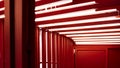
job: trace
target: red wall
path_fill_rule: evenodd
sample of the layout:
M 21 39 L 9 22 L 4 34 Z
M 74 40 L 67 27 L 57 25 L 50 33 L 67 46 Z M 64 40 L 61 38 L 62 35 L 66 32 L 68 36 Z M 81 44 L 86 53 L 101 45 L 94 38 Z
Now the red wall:
M 0 22 L 0 68 L 3 68 L 3 25 L 1 21 Z
M 75 46 L 76 51 L 75 56 L 75 61 L 76 65 L 75 63 L 76 68 L 120 68 L 120 46 L 118 45 L 105 45 L 107 46 L 97 45 L 92 46 L 86 45 L 83 45 L 79 46 Z
M 73 47 L 74 43 L 71 39 L 70 39 L 66 37 L 63 35 L 59 35 L 58 33 L 54 32 L 50 32 L 45 29 L 38 29 L 38 33 L 37 31 L 39 37 L 35 36 L 40 39 L 36 39 L 39 41 L 35 43 L 38 43 L 37 47 L 37 51 L 40 51 L 36 53 L 38 54 L 36 55 L 40 56 L 36 59 L 40 60 L 39 59 L 43 61 L 40 61 L 36 64 L 40 64 L 42 65 L 42 68 L 74 68 L 74 55 L 73 51 L 74 45 Z M 45 65 L 48 64 L 48 66 Z M 40 68 L 41 68 L 41 67 L 37 66 Z

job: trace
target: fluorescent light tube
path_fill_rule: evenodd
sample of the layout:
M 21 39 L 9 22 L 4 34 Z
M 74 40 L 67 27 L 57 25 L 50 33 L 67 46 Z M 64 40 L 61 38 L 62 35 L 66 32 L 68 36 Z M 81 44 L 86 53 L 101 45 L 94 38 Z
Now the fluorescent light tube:
M 93 44 L 91 45 L 96 45 L 101 44 L 99 45 L 103 44 L 101 45 L 106 45 L 110 44 L 108 45 L 116 44 L 114 45 L 119 44 L 120 44 L 120 43 L 114 43 L 102 42 L 75 42 L 77 46 L 78 45 L 87 45 L 85 44 L 89 45 Z
M 118 39 L 89 39 L 85 38 L 87 39 L 76 39 L 78 40 L 74 39 L 74 41 L 119 41 L 120 39 L 120 38 Z
M 59 34 L 71 34 L 84 33 L 92 33 L 96 32 L 94 33 L 99 32 L 111 32 L 116 31 L 120 31 L 120 29 L 102 29 L 100 30 L 90 30 L 78 31 L 73 31 L 63 32 L 59 32 Z
M 63 10 L 70 9 L 74 8 L 79 7 L 87 6 L 96 4 L 96 2 L 94 1 L 89 1 L 91 2 L 87 2 L 78 4 L 67 6 L 56 8 L 48 10 L 40 11 L 36 11 L 35 14 L 39 14 L 46 13 L 50 12 Z M 36 8 L 35 10 L 41 10 L 37 8 Z
M 56 23 L 46 24 L 38 25 L 38 27 L 43 28 L 44 27 L 48 27 L 59 26 L 66 25 L 79 24 L 87 23 L 96 22 L 109 21 L 116 20 L 120 20 L 120 17 L 114 16 L 110 16 L 108 17 L 103 17 L 97 18 L 87 19 L 74 21 L 60 22 Z
M 90 36 L 92 37 L 76 37 L 70 38 L 74 40 L 85 39 L 120 39 L 120 36 L 102 36 L 94 37 Z
M 4 11 L 5 9 L 5 7 L 1 8 L 0 7 L 0 11 Z
M 76 41 L 78 40 L 74 40 L 74 42 L 102 42 L 100 43 L 104 42 L 107 43 L 105 42 L 110 43 L 118 43 L 119 42 L 120 44 L 120 41 L 119 40 L 113 41 L 105 41 L 93 40 L 85 40 L 81 41 L 83 40 Z
M 49 20 L 60 19 L 72 17 L 81 16 L 89 15 L 95 13 L 95 10 L 97 9 L 90 9 L 81 11 L 74 12 L 66 13 L 55 15 L 44 17 L 40 17 L 35 19 L 35 21 L 44 21 Z
M 63 5 L 69 3 L 73 2 L 71 1 L 73 0 L 64 0 L 60 1 L 54 2 L 48 4 L 40 5 L 35 7 L 35 10 L 39 10 L 52 7 L 57 6 Z
M 3 0 L 0 0 L 1 3 Z
M 108 33 L 96 34 L 78 34 L 68 35 L 65 36 L 69 37 L 74 37 L 78 36 L 76 37 L 81 36 L 79 37 L 86 36 L 84 37 L 91 36 L 108 36 L 112 35 L 119 36 L 120 35 L 120 31 L 119 33 L 117 32 L 115 33 Z
M 64 28 L 66 27 L 62 28 L 57 28 L 49 29 L 49 31 L 58 31 L 71 30 L 82 29 L 93 28 L 106 27 L 116 26 L 120 26 L 120 23 L 112 23 L 108 24 L 102 24 L 94 25 L 86 26 L 82 26 L 70 27 Z
M 90 9 L 86 10 L 78 11 L 73 12 L 60 14 L 56 15 L 49 16 L 36 18 L 35 21 L 44 21 L 48 20 L 61 19 L 74 17 L 81 16 L 93 15 L 100 14 L 113 12 L 117 12 L 117 9 L 112 9 L 99 11 L 94 11 L 97 9 Z
M 40 0 L 35 0 L 35 2 L 42 1 Z
M 4 13 L 3 15 L 0 15 L 0 19 L 6 18 L 5 17 Z

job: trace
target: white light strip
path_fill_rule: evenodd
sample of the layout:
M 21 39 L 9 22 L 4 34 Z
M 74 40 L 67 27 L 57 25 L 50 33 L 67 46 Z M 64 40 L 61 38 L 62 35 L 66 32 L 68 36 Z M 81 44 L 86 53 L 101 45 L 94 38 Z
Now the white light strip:
M 116 31 L 120 31 L 120 29 L 102 29 L 100 30 L 90 30 L 78 31 L 73 31 L 63 32 L 59 32 L 59 34 L 73 34 L 76 33 L 74 34 L 79 33 L 88 33 L 101 32 L 111 32 Z M 120 24 L 120 23 L 119 22 L 119 24 Z
M 1 8 L 0 7 L 0 11 L 4 11 L 5 9 L 5 7 Z
M 6 18 L 5 17 L 4 13 L 3 15 L 0 15 L 0 19 Z
M 96 2 L 94 1 L 89 1 L 91 2 L 82 3 L 73 5 L 61 7 L 48 10 L 40 11 L 35 12 L 35 14 L 40 14 L 50 12 L 63 10 L 70 9 L 74 8 L 79 7 L 87 6 L 96 4 Z M 41 9 L 37 9 L 35 10 L 39 10 Z
M 78 39 L 73 41 L 119 41 L 120 39 L 120 38 L 118 39 Z
M 40 0 L 35 0 L 35 2 L 42 1 Z
M 36 5 L 35 10 L 39 10 L 51 7 L 63 5 L 69 3 L 73 2 L 71 1 L 73 0 L 63 0 L 61 1 L 53 2 L 48 4 L 37 6 Z
M 85 44 L 89 45 L 93 44 L 91 45 L 97 45 L 99 44 L 102 45 L 100 44 L 104 45 L 108 45 L 109 43 L 109 45 L 113 44 L 117 45 L 115 44 L 120 44 L 120 43 L 114 43 L 102 42 L 75 42 L 77 46 L 78 45 L 87 45 Z
M 93 15 L 106 13 L 117 12 L 117 9 L 112 9 L 99 11 L 94 11 L 97 9 L 89 9 L 87 10 L 79 11 L 67 13 L 55 15 L 44 17 L 40 17 L 35 19 L 35 21 L 44 21 L 48 20 L 61 19 L 74 17 L 81 16 Z
M 36 22 L 41 21 L 52 20 L 56 19 L 60 19 L 72 17 L 81 16 L 89 15 L 95 13 L 95 10 L 97 9 L 89 9 L 87 10 L 80 11 L 74 12 L 66 13 L 55 15 L 44 17 L 40 17 L 35 19 Z
M 100 37 L 76 37 L 72 38 L 73 40 L 86 39 L 120 39 L 120 36 L 104 36 L 106 37 L 102 36 Z
M 99 42 L 103 43 L 101 42 L 106 43 L 106 42 L 109 43 L 118 43 L 119 42 L 120 44 L 120 41 L 119 40 L 115 41 L 105 41 L 93 40 L 89 41 L 91 40 L 82 40 L 84 41 L 80 40 L 78 41 L 73 41 L 76 42 Z
M 85 36 L 108 36 L 113 35 L 120 36 L 120 31 L 119 33 L 117 32 L 115 33 L 108 33 L 96 34 L 78 34 L 70 35 L 66 35 L 67 37 L 71 37 L 82 36 L 80 37 Z
M 3 0 L 0 0 L 1 3 Z
M 90 19 L 79 20 L 75 21 L 61 22 L 48 24 L 39 25 L 38 27 L 42 27 L 40 28 L 45 27 L 59 26 L 66 25 L 79 24 L 85 23 L 96 22 L 109 21 L 116 20 L 120 20 L 120 17 L 115 16 L 111 16 L 109 17 L 103 17 Z
M 82 29 L 93 28 L 106 27 L 116 26 L 120 26 L 120 23 L 112 23 L 108 24 L 101 24 L 88 26 L 80 26 L 74 27 L 70 27 L 64 28 L 66 27 L 62 28 L 57 28 L 49 29 L 49 31 L 58 31 L 71 30 Z

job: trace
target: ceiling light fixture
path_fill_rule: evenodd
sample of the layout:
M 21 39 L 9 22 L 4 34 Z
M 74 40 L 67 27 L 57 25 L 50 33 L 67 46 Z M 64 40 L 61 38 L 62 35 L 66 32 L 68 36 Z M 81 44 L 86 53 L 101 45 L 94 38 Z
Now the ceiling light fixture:
M 0 19 L 6 18 L 5 17 L 4 13 L 3 15 L 0 15 Z
M 70 27 L 64 28 L 66 27 L 62 28 L 57 28 L 49 29 L 49 31 L 61 31 L 70 30 L 74 30 L 83 29 L 94 28 L 107 27 L 116 26 L 120 26 L 120 23 L 111 23 L 109 24 L 102 24 L 94 25 L 86 26 L 82 26 Z
M 96 34 L 78 34 L 68 35 L 65 36 L 69 37 L 81 37 L 94 36 L 112 36 L 110 35 L 115 36 L 120 36 L 120 32 L 115 32 L 117 33 L 108 33 Z
M 42 1 L 40 0 L 35 0 L 35 2 Z
M 51 20 L 58 19 L 68 18 L 70 17 L 83 16 L 88 15 L 94 13 L 96 9 L 90 9 L 81 11 L 74 12 L 66 13 L 55 15 L 44 17 L 40 17 L 35 19 L 35 21 L 39 22 L 38 21 L 40 22 L 41 21 Z
M 120 17 L 114 16 L 111 16 L 107 17 L 103 17 L 97 18 L 87 19 L 74 21 L 61 22 L 55 23 L 46 24 L 38 25 L 38 27 L 43 28 L 44 27 L 48 27 L 59 26 L 66 25 L 79 24 L 88 23 L 92 22 L 96 22 L 109 21 L 116 20 L 120 20 Z
M 96 11 L 96 9 L 89 9 L 87 10 L 77 11 L 73 12 L 60 14 L 56 15 L 49 16 L 36 18 L 35 21 L 44 21 L 48 20 L 61 19 L 74 17 L 81 16 L 93 15 L 106 13 L 117 12 L 117 9 L 111 9 L 99 11 Z
M 59 32 L 59 34 L 75 34 L 80 33 L 78 34 L 83 33 L 90 33 L 103 32 L 111 32 L 116 31 L 120 31 L 120 29 L 102 29 L 100 30 L 90 30 L 78 31 L 73 31 L 63 32 Z
M 120 39 L 120 36 L 100 36 L 96 37 L 98 36 L 94 37 L 90 36 L 92 37 L 72 37 L 73 40 L 86 39 Z
M 46 13 L 50 12 L 63 10 L 70 9 L 74 8 L 79 7 L 87 6 L 96 4 L 96 2 L 94 1 L 89 1 L 91 2 L 87 2 L 78 4 L 72 5 L 61 7 L 48 10 L 40 11 L 36 11 L 35 14 L 39 14 Z M 34 10 L 40 10 L 42 8 L 39 7 Z
M 1 3 L 3 0 L 0 0 Z
M 0 7 L 0 11 L 4 11 L 5 9 L 5 7 L 1 8 Z
M 87 45 L 85 44 L 89 45 L 93 44 L 91 45 L 102 45 L 100 44 L 105 45 L 109 45 L 107 44 L 111 45 L 115 44 L 116 45 L 120 44 L 120 43 L 116 43 L 110 42 L 112 43 L 108 42 L 110 43 L 106 42 L 74 42 L 78 45 Z
M 35 7 L 36 12 L 38 10 L 39 10 L 52 7 L 54 6 L 58 6 L 70 3 L 73 1 L 71 0 L 64 0 L 60 1 L 54 2 L 48 4 L 40 5 Z

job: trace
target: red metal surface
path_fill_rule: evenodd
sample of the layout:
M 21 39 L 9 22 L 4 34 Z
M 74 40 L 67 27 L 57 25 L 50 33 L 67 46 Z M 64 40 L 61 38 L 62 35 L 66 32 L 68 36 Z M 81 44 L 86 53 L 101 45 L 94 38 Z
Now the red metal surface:
M 4 0 L 5 13 L 4 26 L 4 41 L 3 39 L 4 43 L 4 64 L 5 62 L 4 68 L 10 68 L 10 0 Z
M 0 67 L 3 68 L 5 67 L 3 67 L 4 65 L 4 55 L 3 48 L 4 50 L 3 45 L 3 23 L 0 19 Z
M 118 45 L 103 45 L 105 46 L 99 45 L 100 46 L 97 45 L 93 45 L 95 46 L 89 45 L 90 46 L 86 45 L 82 46 L 83 45 L 79 46 L 75 46 L 76 51 L 75 56 L 75 65 L 76 67 L 74 68 L 81 68 L 79 67 L 84 68 L 89 68 L 87 67 L 92 68 L 97 68 L 95 67 L 100 68 L 119 68 L 119 62 L 120 64 L 119 58 L 120 54 L 119 56 L 120 50 L 119 52 L 120 46 Z
M 89 51 L 85 50 L 86 51 L 78 50 L 76 53 L 76 68 L 105 68 L 106 67 L 105 64 L 106 66 L 105 61 L 106 63 L 105 59 L 106 59 L 105 51 L 91 51 L 93 50 Z
M 42 68 L 46 68 L 46 40 L 45 42 L 46 38 L 46 31 L 44 30 L 42 30 Z
M 120 48 L 111 48 L 109 49 L 108 50 L 108 68 L 120 68 Z

